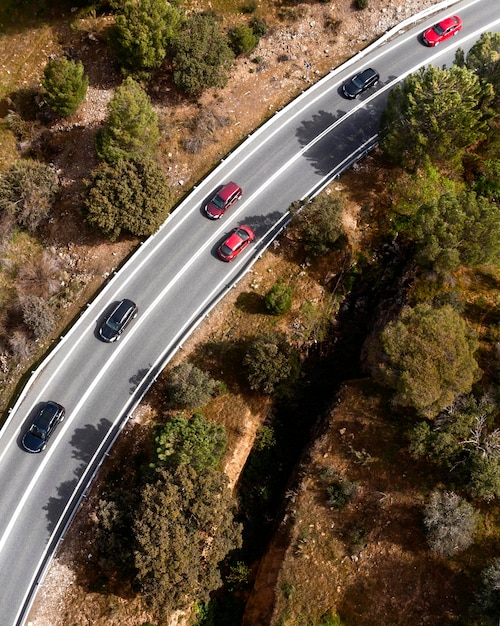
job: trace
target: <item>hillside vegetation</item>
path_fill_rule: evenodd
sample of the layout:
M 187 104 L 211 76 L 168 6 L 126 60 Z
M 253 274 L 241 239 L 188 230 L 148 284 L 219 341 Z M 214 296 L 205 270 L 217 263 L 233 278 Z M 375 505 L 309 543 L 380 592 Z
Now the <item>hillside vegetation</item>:
M 33 606 L 33 623 L 145 624 L 363 626 L 377 624 L 496 624 L 499 612 L 500 378 L 499 359 L 500 169 L 500 36 L 487 34 L 450 69 L 424 68 L 392 91 L 382 122 L 380 150 L 312 201 L 292 208 L 292 225 L 222 309 L 221 322 L 205 329 L 164 375 L 115 451 L 79 520 L 67 549 L 76 584 L 65 603 L 48 615 L 41 599 Z M 237 67 L 250 74 L 268 70 L 258 52 L 259 39 L 274 36 L 267 23 L 294 23 L 307 9 L 303 4 L 225 6 L 208 13 L 158 0 L 60 3 L 59 9 L 75 19 L 58 21 L 44 1 L 4 6 L 3 20 L 19 17 L 19 30 L 33 29 L 53 57 L 31 71 L 42 83 L 5 84 L 0 191 L 2 262 L 1 360 L 5 402 L 24 367 L 39 357 L 88 296 L 142 237 L 154 233 L 182 193 L 183 183 L 170 148 L 179 162 L 191 155 L 190 177 L 203 175 L 223 147 L 213 139 L 241 122 L 213 104 Z M 85 124 L 86 106 L 98 84 L 106 105 Z M 341 28 L 332 4 L 321 27 L 337 38 Z M 166 114 L 172 102 L 197 114 L 173 119 Z M 229 480 L 227 474 L 241 446 L 240 465 Z M 57 25 L 59 41 L 46 31 L 51 19 Z

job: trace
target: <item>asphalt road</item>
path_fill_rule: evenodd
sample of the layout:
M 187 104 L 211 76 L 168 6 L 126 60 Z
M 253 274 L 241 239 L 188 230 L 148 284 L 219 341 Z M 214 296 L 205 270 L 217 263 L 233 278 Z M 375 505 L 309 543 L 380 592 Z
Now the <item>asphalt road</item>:
M 22 624 L 33 593 L 42 581 L 43 569 L 89 479 L 102 453 L 109 445 L 149 384 L 194 328 L 263 250 L 282 223 L 292 201 L 314 195 L 376 140 L 380 116 L 391 86 L 424 64 L 450 65 L 457 46 L 467 50 L 484 30 L 500 31 L 498 0 L 465 0 L 423 21 L 350 64 L 332 72 L 256 132 L 212 172 L 171 215 L 161 230 L 147 241 L 82 314 L 78 321 L 52 352 L 51 357 L 38 369 L 0 434 L 0 626 Z M 39 455 L 25 453 L 19 442 L 39 403 L 51 398 L 67 407 L 66 420 L 58 427 L 45 452 Z M 105 312 L 123 296 L 133 299 L 139 304 L 139 315 L 117 344 L 106 344 L 98 340 L 95 332 Z M 251 225 L 258 239 L 241 258 L 228 265 L 217 258 L 216 248 L 227 232 L 240 223 Z M 232 179 L 243 188 L 243 197 L 220 221 L 207 220 L 201 209 L 216 188 Z M 437 19 L 457 12 L 464 21 L 464 30 L 456 37 L 434 49 L 424 48 L 417 36 Z M 376 88 L 352 102 L 341 97 L 340 87 L 348 77 L 367 66 L 376 67 L 382 79 Z

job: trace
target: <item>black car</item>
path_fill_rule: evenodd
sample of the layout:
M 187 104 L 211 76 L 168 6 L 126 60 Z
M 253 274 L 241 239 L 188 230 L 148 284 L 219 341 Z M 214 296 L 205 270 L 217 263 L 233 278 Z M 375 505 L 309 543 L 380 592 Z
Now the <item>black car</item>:
M 40 452 L 45 449 L 48 440 L 52 434 L 56 426 L 64 419 L 65 413 L 65 408 L 61 405 L 52 401 L 47 401 L 37 414 L 31 426 L 24 436 L 22 442 L 24 449 L 29 452 L 36 453 Z
M 367 68 L 362 72 L 352 77 L 348 82 L 343 85 L 342 89 L 343 93 L 346 98 L 353 99 L 358 95 L 367 89 L 377 84 L 380 78 L 378 73 L 373 68 Z
M 118 340 L 121 334 L 133 318 L 137 317 L 138 307 L 134 302 L 128 299 L 122 299 L 99 329 L 99 334 L 102 340 L 106 342 L 113 342 Z

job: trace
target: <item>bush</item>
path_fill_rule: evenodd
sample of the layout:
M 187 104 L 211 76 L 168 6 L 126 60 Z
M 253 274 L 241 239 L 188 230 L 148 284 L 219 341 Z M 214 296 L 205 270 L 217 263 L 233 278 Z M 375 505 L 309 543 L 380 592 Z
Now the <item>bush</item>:
M 497 626 L 498 622 L 498 617 L 500 613 L 500 558 L 495 558 L 491 564 L 481 572 L 481 576 L 482 588 L 478 594 L 477 605 L 480 611 L 487 616 L 491 618 L 491 624 Z
M 278 281 L 267 293 L 264 300 L 266 310 L 271 314 L 277 316 L 285 314 L 291 309 L 292 301 L 292 288 L 284 283 Z
M 355 0 L 355 5 L 357 9 L 362 10 L 367 8 L 369 3 L 369 0 Z
M 228 38 L 222 33 L 215 17 L 205 14 L 195 14 L 188 19 L 182 30 L 172 43 L 173 80 L 175 85 L 190 96 L 199 95 L 205 88 L 216 87 L 222 88 L 227 84 L 229 76 L 228 74 L 234 60 L 234 54 L 229 45 Z
M 244 358 L 243 363 L 251 389 L 258 390 L 267 394 L 272 394 L 285 391 L 284 386 L 285 381 L 290 387 L 296 381 L 299 371 L 298 353 L 288 344 L 285 336 L 278 333 L 258 335 L 250 344 Z
M 157 162 L 146 160 L 120 160 L 114 166 L 104 163 L 94 170 L 87 186 L 88 191 L 84 203 L 87 212 L 86 219 L 93 226 L 99 229 L 114 242 L 123 230 L 138 236 L 148 236 L 155 232 L 167 217 L 171 201 L 171 193 L 164 174 Z
M 44 71 L 44 76 L 41 81 L 46 91 L 45 98 L 52 110 L 58 114 L 64 116 L 68 116 L 74 114 L 81 103 L 85 98 L 88 85 L 88 78 L 84 73 L 84 67 L 81 61 L 77 62 L 70 60 L 65 57 L 61 57 L 49 61 Z
M 256 47 L 258 43 L 258 37 L 249 25 L 241 24 L 230 31 L 229 36 L 230 44 L 232 49 L 236 55 L 248 53 Z
M 20 226 L 32 232 L 36 230 L 41 221 L 47 217 L 53 204 L 59 185 L 58 176 L 52 167 L 40 162 L 28 160 L 19 160 L 9 170 L 0 173 L 0 211 L 5 211 L 14 217 L 15 222 Z
M 430 549 L 444 556 L 450 556 L 469 547 L 472 543 L 477 524 L 477 514 L 471 505 L 453 492 L 444 492 L 434 491 L 431 495 L 430 501 L 424 510 L 424 522 L 427 532 L 427 537 Z
M 332 197 L 322 193 L 312 201 L 304 205 L 300 211 L 294 206 L 289 207 L 292 217 L 292 225 L 298 229 L 306 252 L 315 257 L 322 256 L 333 250 L 342 246 L 346 241 L 342 220 L 342 203 L 340 197 Z
M 226 448 L 227 439 L 224 427 L 220 424 L 216 424 L 205 419 L 202 414 L 198 413 L 189 418 L 179 415 L 171 419 L 166 424 L 157 426 L 154 433 L 154 438 L 156 466 L 166 466 L 175 468 L 182 464 L 189 465 L 199 472 L 209 468 L 213 468 L 218 465 Z
M 183 362 L 172 369 L 165 391 L 167 406 L 174 408 L 194 409 L 204 406 L 210 399 L 213 394 L 217 391 L 218 385 L 217 381 L 213 379 L 205 372 L 188 362 Z
M 253 16 L 250 22 L 250 26 L 256 36 L 259 38 L 265 35 L 267 31 L 268 27 L 266 23 L 263 19 L 258 16 Z
M 22 299 L 22 304 L 23 318 L 26 325 L 33 333 L 37 339 L 44 339 L 54 330 L 56 323 L 55 317 L 49 303 L 43 298 L 36 296 L 24 296 Z
M 96 136 L 96 150 L 99 158 L 110 163 L 114 163 L 121 159 L 134 159 L 154 156 L 157 150 L 159 141 L 159 131 L 158 118 L 151 105 L 149 97 L 139 84 L 129 76 L 116 91 L 109 105 L 109 114 L 106 128 Z

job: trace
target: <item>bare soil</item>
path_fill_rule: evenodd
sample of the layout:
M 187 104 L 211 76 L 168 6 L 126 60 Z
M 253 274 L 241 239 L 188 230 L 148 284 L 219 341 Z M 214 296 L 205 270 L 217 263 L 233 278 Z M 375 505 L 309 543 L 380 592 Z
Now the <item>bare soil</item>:
M 398 22 L 435 2 L 428 0 L 406 0 L 396 4 L 391 0 L 370 0 L 368 9 L 356 12 L 350 0 L 338 0 L 330 3 L 294 5 L 286 21 L 278 19 L 277 12 L 267 6 L 266 17 L 270 29 L 250 58 L 239 59 L 233 71 L 229 86 L 222 90 L 205 93 L 198 102 L 186 102 L 172 88 L 166 76 L 158 76 L 150 93 L 164 127 L 161 161 L 179 198 L 221 158 L 253 129 L 316 80 Z M 90 85 L 86 102 L 71 119 L 50 125 L 51 160 L 58 169 L 63 183 L 62 208 L 66 218 L 63 226 L 58 219 L 49 233 L 58 251 L 70 257 L 87 278 L 82 296 L 89 295 L 138 243 L 130 238 L 111 245 L 87 230 L 80 217 L 82 181 L 96 164 L 93 147 L 94 134 L 106 118 L 108 103 L 121 78 L 102 38 L 107 21 L 90 18 L 60 24 L 53 30 L 45 26 L 30 34 L 25 32 L 0 40 L 0 81 L 9 82 L 10 67 L 18 67 L 28 38 L 39 41 L 38 62 L 22 80 L 27 87 L 38 80 L 48 55 L 70 50 L 83 61 L 90 76 Z M 138 410 L 113 450 L 67 534 L 46 575 L 29 616 L 29 626 L 59 626 L 70 624 L 108 626 L 135 626 L 152 619 L 127 589 L 110 596 L 89 590 L 92 575 L 94 512 L 103 479 L 110 467 L 124 463 L 131 447 L 139 445 L 148 420 L 154 418 L 157 404 L 153 393 Z M 262 296 L 278 278 L 288 280 L 309 300 L 322 299 L 324 292 L 321 282 L 302 271 L 298 278 L 296 260 L 289 259 L 278 250 L 269 252 L 196 332 L 179 358 L 195 353 L 198 346 L 215 337 L 231 338 L 231 329 L 239 322 L 239 332 L 250 334 L 267 323 L 264 315 L 247 315 L 237 299 L 250 295 Z M 233 394 L 229 400 L 217 399 L 208 408 L 209 416 L 224 423 L 229 433 L 230 448 L 225 469 L 234 485 L 250 451 L 256 431 L 270 409 L 267 401 Z M 254 593 L 251 610 L 268 617 L 263 621 L 256 617 L 252 624 L 267 623 L 274 607 L 274 583 L 284 555 L 284 549 L 271 552 L 267 571 L 261 570 L 260 586 L 267 594 Z M 184 150 L 185 141 L 193 135 L 192 125 L 201 110 L 210 110 L 215 117 L 228 119 L 216 133 L 205 132 L 201 150 L 195 154 Z M 335 193 L 342 189 L 348 198 L 345 220 L 354 246 L 362 239 L 359 216 L 361 202 L 350 189 L 348 178 L 331 186 L 330 192 Z M 346 578 L 341 567 L 335 575 L 341 593 L 353 578 L 350 569 Z M 368 162 L 359 174 L 361 179 L 377 175 Z M 239 406 L 237 423 L 232 423 L 226 405 Z M 403 597 L 405 589 L 393 579 L 393 597 Z M 173 625 L 186 623 L 184 616 L 172 616 L 165 624 Z M 313 64 L 306 81 L 304 61 Z M 379 556 L 382 564 L 384 553 L 381 549 Z

